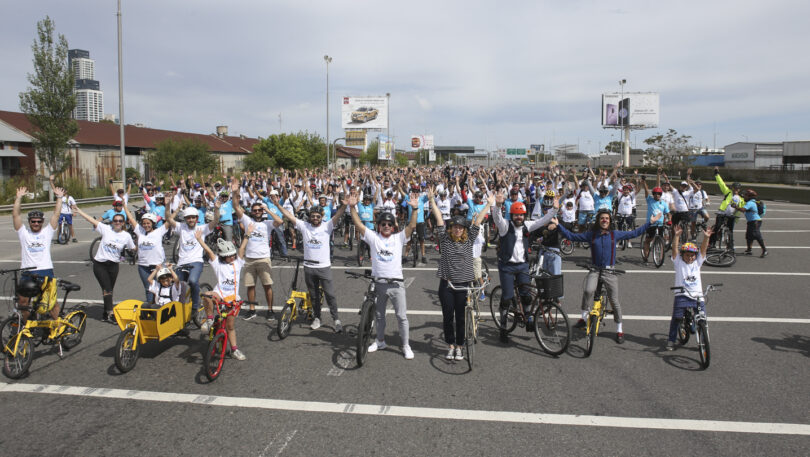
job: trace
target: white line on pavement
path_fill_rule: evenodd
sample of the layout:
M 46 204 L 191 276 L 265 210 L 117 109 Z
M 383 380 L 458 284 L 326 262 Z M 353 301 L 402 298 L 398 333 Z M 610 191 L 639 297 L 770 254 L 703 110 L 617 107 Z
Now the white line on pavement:
M 130 390 L 57 385 L 0 383 L 0 392 L 41 394 L 182 404 L 194 404 L 204 406 L 244 408 L 312 413 L 322 413 L 446 420 L 465 420 L 481 422 L 496 422 L 543 425 L 565 425 L 663 430 L 684 430 L 706 432 L 765 434 L 782 435 L 810 435 L 810 425 L 806 424 L 660 418 L 646 418 L 516 412 L 380 405 L 289 400 L 189 394 L 184 393 Z

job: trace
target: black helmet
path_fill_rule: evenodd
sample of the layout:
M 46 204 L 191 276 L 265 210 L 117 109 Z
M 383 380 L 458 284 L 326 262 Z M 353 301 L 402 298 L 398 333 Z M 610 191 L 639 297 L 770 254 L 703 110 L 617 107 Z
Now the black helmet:
M 382 212 L 378 217 L 377 222 L 378 224 L 384 222 L 389 222 L 395 225 L 396 225 L 396 219 L 394 215 L 389 212 Z
M 463 227 L 467 228 L 468 226 L 466 218 L 460 215 L 456 215 L 451 218 L 448 223 L 448 228 L 453 225 L 459 225 Z
M 17 285 L 17 294 L 21 296 L 30 298 L 34 298 L 38 296 L 40 292 L 40 287 L 38 282 L 34 279 L 27 276 L 22 278 Z
M 309 214 L 315 213 L 319 213 L 322 217 L 324 213 L 324 208 L 318 205 L 313 205 L 309 210 Z
M 735 182 L 732 184 L 732 188 L 736 189 L 740 189 L 741 187 L 741 183 L 737 182 Z
M 44 219 L 44 214 L 42 211 L 38 210 L 33 210 L 28 213 L 28 220 L 37 218 Z

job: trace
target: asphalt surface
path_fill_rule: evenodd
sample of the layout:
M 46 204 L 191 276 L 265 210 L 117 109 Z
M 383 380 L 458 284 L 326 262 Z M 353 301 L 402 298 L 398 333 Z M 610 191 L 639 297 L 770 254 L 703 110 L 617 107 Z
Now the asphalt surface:
M 703 268 L 703 283 L 724 283 L 723 289 L 708 298 L 713 363 L 702 372 L 694 340 L 672 352 L 664 351 L 672 304 L 673 271 L 669 259 L 661 269 L 640 265 L 639 248 L 619 252 L 620 267 L 630 271 L 619 279 L 626 343 L 615 343 L 615 323 L 607 320 L 590 358 L 583 358 L 584 332 L 577 331 L 567 353 L 558 358 L 547 356 L 526 329 L 517 328 L 507 344 L 501 344 L 492 320 L 482 323 L 475 370 L 469 371 L 466 362 L 446 362 L 433 254 L 427 266 L 405 269 L 406 276 L 416 278 L 407 291 L 411 345 L 417 357 L 409 362 L 402 357 L 395 316 L 388 314 L 387 349 L 369 355 L 363 368 L 354 363 L 355 329 L 366 283 L 344 277 L 350 252 L 336 248 L 333 272 L 345 333 L 335 334 L 326 310 L 323 328 L 313 331 L 299 322 L 284 341 L 277 337 L 275 323 L 263 319 L 237 322 L 240 345 L 248 360 L 227 359 L 221 378 L 210 384 L 200 370 L 206 341 L 198 332 L 144 345 L 134 371 L 121 375 L 114 366 L 112 355 L 119 329 L 101 321 L 101 292 L 92 272 L 88 250 L 94 235 L 86 222 L 76 219 L 79 243 L 51 247 L 57 275 L 83 286 L 68 299 L 90 301 L 88 326 L 82 343 L 61 360 L 51 347 L 39 346 L 28 376 L 17 381 L 0 378 L 0 454 L 5 455 L 404 455 L 471 454 L 508 455 L 806 455 L 810 446 L 810 399 L 805 388 L 810 371 L 810 261 L 810 206 L 770 201 L 762 230 L 771 254 L 765 258 L 739 256 L 732 269 Z M 588 259 L 588 251 L 579 248 L 563 262 L 566 291 L 564 306 L 573 323 L 578 316 L 583 272 L 573 264 Z M 19 267 L 19 246 L 8 216 L 0 218 L 0 269 Z M 114 301 L 144 297 L 135 266 L 121 265 Z M 274 262 L 274 309 L 279 312 L 289 292 L 293 271 L 289 263 Z M 484 253 L 494 273 L 494 249 Z M 736 231 L 737 246 L 742 247 L 744 231 Z M 214 280 L 207 268 L 202 281 Z

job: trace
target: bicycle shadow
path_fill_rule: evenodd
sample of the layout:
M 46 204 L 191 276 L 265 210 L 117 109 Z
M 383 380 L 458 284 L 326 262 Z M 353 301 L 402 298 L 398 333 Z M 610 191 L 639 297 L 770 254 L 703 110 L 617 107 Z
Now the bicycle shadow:
M 524 327 L 518 325 L 513 331 L 509 333 L 508 341 L 505 343 L 500 340 L 500 330 L 493 323 L 492 326 L 479 324 L 478 331 L 478 339 L 479 343 L 487 346 L 502 348 L 514 347 L 525 352 L 536 355 L 540 355 L 551 359 L 558 358 L 547 353 L 540 347 L 535 337 L 533 332 L 527 332 Z
M 192 364 L 201 364 L 203 360 L 205 350 L 207 347 L 207 339 L 203 336 L 198 338 L 176 334 L 162 341 L 148 341 L 144 344 L 139 344 L 140 348 L 138 359 L 154 359 L 158 357 L 168 350 L 178 346 L 187 346 L 178 356 L 186 362 Z M 117 347 L 113 346 L 99 353 L 100 356 L 114 358 Z M 107 371 L 108 375 L 115 376 L 120 376 L 125 374 L 117 370 L 113 359 L 113 363 L 108 367 Z
M 785 335 L 784 338 L 773 338 L 755 337 L 751 339 L 752 341 L 766 345 L 773 351 L 792 353 L 797 353 L 810 358 L 810 337 L 802 335 L 795 334 L 793 335 Z
M 703 371 L 700 361 L 698 352 L 696 346 L 684 346 L 677 343 L 675 351 L 666 351 L 666 345 L 668 338 L 668 334 L 660 333 L 652 333 L 647 337 L 625 333 L 625 342 L 633 342 L 642 347 L 640 350 L 625 346 L 621 347 L 621 350 L 639 351 L 649 353 L 659 357 L 667 364 L 676 368 L 687 371 Z M 689 355 L 694 354 L 694 359 Z

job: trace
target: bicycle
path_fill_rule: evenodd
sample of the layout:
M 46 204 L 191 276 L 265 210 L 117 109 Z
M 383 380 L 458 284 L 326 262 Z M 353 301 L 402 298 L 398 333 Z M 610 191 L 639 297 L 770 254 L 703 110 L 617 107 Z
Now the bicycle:
M 312 322 L 315 318 L 310 295 L 308 291 L 298 291 L 297 285 L 301 261 L 301 258 L 296 258 L 296 265 L 290 291 L 290 295 L 282 311 L 277 324 L 277 331 L 280 339 L 286 338 L 291 330 L 292 322 L 296 321 L 300 312 L 305 314 L 307 322 Z
M 455 286 L 452 282 L 447 281 L 448 286 L 453 290 L 460 291 L 466 291 L 465 320 L 465 332 L 464 336 L 466 353 L 466 358 L 470 372 L 473 369 L 475 356 L 475 345 L 478 340 L 478 325 L 482 320 L 480 316 L 479 296 L 481 291 L 485 289 L 489 282 L 489 277 L 485 275 L 483 283 L 473 282 L 470 284 L 479 284 L 474 286 L 460 287 Z
M 722 214 L 718 214 L 718 221 L 719 229 L 716 234 L 715 242 L 715 246 L 709 248 L 706 256 L 705 263 L 710 266 L 715 267 L 731 267 L 736 261 L 736 255 L 731 243 L 731 237 L 732 233 L 727 224 L 727 219 L 734 216 L 729 216 Z
M 663 265 L 664 261 L 667 244 L 664 237 L 669 231 L 664 225 L 659 226 L 654 226 L 655 230 L 655 234 L 651 242 L 647 256 L 644 256 L 644 251 L 645 241 L 647 236 L 646 232 L 642 234 L 640 242 L 641 245 L 642 259 L 646 261 L 651 253 L 652 255 L 654 264 L 658 269 Z
M 631 231 L 635 229 L 635 222 L 633 218 L 628 216 L 617 216 L 618 222 L 617 226 L 617 230 L 622 231 Z M 626 250 L 627 246 L 630 241 L 625 239 L 623 239 L 617 242 L 617 247 L 621 250 Z M 628 218 L 630 218 L 630 222 L 628 222 Z
M 49 281 L 53 281 L 65 292 L 59 315 L 56 320 L 45 317 L 48 310 L 42 307 L 43 293 L 33 298 L 29 307 L 18 307 L 15 289 L 15 307 L 12 315 L 0 324 L 0 335 L 3 335 L 3 351 L 5 355 L 2 371 L 9 379 L 18 379 L 26 374 L 33 360 L 34 348 L 40 344 L 57 345 L 59 358 L 63 358 L 63 350 L 70 350 L 81 342 L 86 326 L 86 313 L 84 309 L 90 304 L 83 302 L 68 309 L 66 306 L 68 293 L 82 289 L 79 285 L 62 279 L 30 275 L 38 281 L 43 281 L 43 287 Z M 31 269 L 0 270 L 0 275 L 13 272 L 16 286 L 17 272 Z M 32 314 L 27 321 L 22 318 L 22 311 L 27 308 Z M 52 300 L 57 300 L 55 293 Z
M 204 371 L 206 376 L 209 381 L 215 381 L 221 373 L 229 344 L 225 322 L 228 317 L 234 317 L 238 315 L 243 304 L 251 304 L 256 305 L 256 302 L 250 302 L 242 300 L 228 302 L 212 297 L 213 304 L 216 310 L 214 321 L 209 330 L 209 342 L 204 357 Z
M 70 238 L 70 226 L 66 223 L 66 219 L 60 216 L 58 226 L 56 231 L 57 237 L 56 235 L 56 240 L 58 244 L 63 244 L 63 245 L 68 243 Z
M 559 305 L 559 297 L 563 296 L 563 275 L 552 275 L 542 269 L 540 274 L 532 277 L 535 281 L 535 285 L 515 283 L 514 298 L 507 309 L 501 309 L 502 286 L 495 286 L 490 295 L 490 311 L 497 328 L 507 332 L 512 332 L 518 324 L 527 328 L 533 323 L 535 337 L 543 350 L 548 354 L 556 357 L 566 351 L 569 343 L 571 331 L 567 314 Z M 522 287 L 532 298 L 528 313 L 524 308 L 522 302 L 516 298 L 521 296 L 520 291 Z M 527 316 L 532 316 L 530 321 Z
M 585 356 L 589 357 L 592 353 L 596 337 L 605 315 L 614 313 L 612 303 L 609 302 L 604 285 L 603 278 L 604 273 L 620 275 L 627 273 L 623 270 L 599 267 L 592 265 L 578 263 L 577 266 L 587 269 L 592 272 L 598 271 L 599 274 L 596 288 L 594 294 L 594 303 L 586 322 L 586 339 Z
M 685 345 L 689 340 L 692 333 L 696 335 L 699 356 L 702 369 L 707 369 L 710 363 L 711 358 L 708 322 L 705 312 L 700 309 L 699 302 L 703 301 L 704 309 L 709 292 L 719 289 L 724 284 L 719 283 L 708 285 L 702 297 L 692 295 L 684 287 L 671 287 L 670 290 L 683 293 L 692 300 L 696 300 L 696 303 L 685 310 L 683 318 L 680 323 L 678 329 L 678 338 L 681 345 Z

